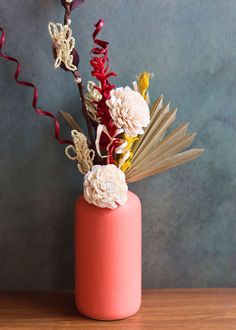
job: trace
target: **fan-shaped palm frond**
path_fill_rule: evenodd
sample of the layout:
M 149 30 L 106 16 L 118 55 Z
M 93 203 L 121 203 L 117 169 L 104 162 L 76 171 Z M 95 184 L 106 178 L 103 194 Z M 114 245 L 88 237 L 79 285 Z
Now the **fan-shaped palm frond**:
M 163 104 L 163 96 L 161 95 L 155 102 L 150 111 L 151 118 L 150 123 L 144 133 L 134 145 L 132 150 L 133 154 L 131 167 L 125 172 L 127 182 L 134 182 L 149 176 L 160 173 L 179 165 L 197 158 L 203 151 L 203 149 L 192 149 L 185 151 L 184 150 L 191 145 L 196 135 L 187 133 L 187 130 L 189 123 L 182 124 L 171 132 L 170 134 L 166 135 L 167 130 L 171 127 L 176 118 L 177 109 L 170 111 L 170 102 L 166 105 Z

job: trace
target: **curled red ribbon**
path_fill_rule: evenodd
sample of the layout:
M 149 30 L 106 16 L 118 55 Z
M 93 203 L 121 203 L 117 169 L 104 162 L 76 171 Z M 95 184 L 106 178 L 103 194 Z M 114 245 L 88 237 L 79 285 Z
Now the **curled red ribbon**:
M 110 141 L 104 133 L 100 139 L 101 149 L 108 151 L 107 163 L 114 163 L 114 152 L 116 147 L 122 143 L 122 140 L 118 138 L 115 138 L 117 128 L 114 124 L 111 117 L 108 106 L 107 107 L 106 102 L 110 97 L 110 91 L 116 87 L 110 83 L 108 79 L 113 76 L 116 76 L 116 73 L 112 71 L 109 72 L 109 68 L 108 47 L 109 43 L 106 41 L 98 39 L 97 36 L 101 30 L 104 24 L 104 20 L 100 19 L 95 25 L 95 29 L 92 35 L 94 43 L 94 46 L 91 51 L 91 58 L 90 63 L 93 68 L 91 72 L 92 76 L 96 78 L 101 84 L 101 87 L 96 87 L 102 96 L 101 101 L 95 102 L 97 105 L 97 111 L 98 115 L 101 119 L 101 123 L 106 126 L 110 136 L 113 138 L 114 136 L 113 142 L 107 150 L 107 147 L 110 143 Z
M 60 138 L 60 127 L 59 123 L 55 117 L 51 112 L 45 111 L 41 109 L 37 108 L 38 96 L 38 91 L 36 87 L 33 83 L 29 82 L 22 81 L 18 79 L 19 75 L 21 71 L 21 66 L 19 62 L 16 58 L 9 56 L 6 55 L 2 53 L 2 48 L 5 42 L 5 35 L 4 30 L 0 27 L 1 34 L 0 43 L 0 56 L 5 59 L 12 62 L 15 62 L 17 66 L 16 69 L 15 73 L 14 78 L 17 84 L 24 86 L 33 88 L 33 93 L 32 106 L 36 112 L 38 114 L 42 116 L 47 116 L 53 119 L 54 123 L 54 135 L 57 141 L 61 144 L 72 144 L 74 143 L 70 140 L 64 140 Z
M 112 76 L 116 76 L 116 73 L 108 71 L 109 67 L 108 48 L 109 43 L 103 40 L 97 39 L 97 35 L 101 30 L 105 21 L 101 18 L 95 25 L 95 30 L 92 35 L 94 43 L 94 47 L 92 48 L 91 53 L 92 58 L 90 61 L 90 63 L 93 68 L 91 72 L 92 76 L 94 76 L 101 84 L 101 88 L 97 87 L 102 96 L 101 100 L 97 102 L 98 115 L 101 119 L 103 124 L 105 124 L 109 130 L 109 128 L 111 119 L 108 107 L 105 102 L 110 98 L 110 91 L 116 86 L 111 84 L 107 79 Z
M 108 99 L 110 97 L 109 93 L 115 86 L 110 84 L 108 80 L 108 78 L 112 76 L 116 76 L 116 72 L 108 72 L 109 67 L 108 48 L 109 43 L 103 40 L 98 39 L 96 38 L 99 33 L 101 30 L 104 24 L 104 20 L 100 19 L 95 25 L 95 30 L 92 35 L 95 46 L 91 49 L 92 58 L 90 62 L 94 69 L 91 73 L 95 77 L 101 82 L 102 86 L 103 92 Z

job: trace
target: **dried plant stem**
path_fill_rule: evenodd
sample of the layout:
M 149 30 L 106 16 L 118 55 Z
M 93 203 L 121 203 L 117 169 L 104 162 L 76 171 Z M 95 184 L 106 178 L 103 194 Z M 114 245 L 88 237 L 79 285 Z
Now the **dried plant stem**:
M 64 118 L 67 122 L 71 128 L 72 130 L 76 130 L 81 133 L 83 133 L 82 129 L 81 128 L 77 122 L 75 120 L 70 113 L 62 111 L 60 111 L 60 113 Z
M 77 84 L 80 96 L 82 107 L 83 116 L 84 116 L 86 123 L 87 126 L 90 143 L 92 148 L 96 151 L 94 135 L 93 134 L 93 128 L 92 126 L 90 117 L 89 117 L 87 109 L 85 103 L 85 98 L 83 90 L 84 88 L 81 79 L 81 82 Z M 78 72 L 74 72 L 74 75 L 77 79 L 79 76 L 80 80 L 81 78 Z
M 90 147 L 95 151 L 95 157 L 98 162 L 102 160 L 98 159 L 100 158 L 96 152 L 95 139 L 93 132 L 93 128 L 91 120 L 88 114 L 88 113 L 85 102 L 84 89 L 82 79 L 78 70 L 72 72 L 77 82 L 77 84 L 80 96 L 82 106 L 82 110 L 84 118 L 86 122 L 88 132 L 89 142 Z M 65 5 L 64 24 L 70 24 L 71 22 L 71 10 L 70 8 L 71 4 L 69 3 Z

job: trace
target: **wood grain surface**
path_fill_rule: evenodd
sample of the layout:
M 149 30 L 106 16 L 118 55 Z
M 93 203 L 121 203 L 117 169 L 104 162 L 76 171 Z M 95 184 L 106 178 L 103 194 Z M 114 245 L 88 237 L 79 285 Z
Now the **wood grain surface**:
M 119 329 L 123 330 L 136 329 L 145 329 L 170 330 L 179 329 L 184 330 L 189 329 L 193 330 L 197 329 L 202 330 L 221 330 L 236 329 L 236 289 L 167 289 L 162 290 L 143 290 L 142 306 L 139 312 L 135 315 L 127 319 L 116 321 L 97 321 L 88 319 L 82 316 L 75 310 L 73 292 L 0 292 L 0 329 L 30 329 L 34 330 L 43 329 Z

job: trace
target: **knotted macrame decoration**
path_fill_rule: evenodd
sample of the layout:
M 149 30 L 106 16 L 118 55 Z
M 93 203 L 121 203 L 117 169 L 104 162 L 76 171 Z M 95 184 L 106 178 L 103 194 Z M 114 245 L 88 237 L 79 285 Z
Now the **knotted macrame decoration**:
M 72 36 L 72 31 L 68 25 L 63 25 L 59 23 L 57 23 L 49 22 L 48 27 L 49 33 L 54 44 L 56 49 L 56 59 L 55 64 L 54 63 L 55 68 L 61 67 L 62 62 L 68 70 L 72 71 L 76 71 L 77 67 L 73 64 L 73 55 L 71 54 L 75 46 L 75 40 Z
M 77 160 L 77 165 L 78 169 L 82 174 L 86 174 L 92 167 L 95 154 L 94 150 L 90 149 L 89 149 L 86 136 L 82 133 L 77 131 L 78 130 L 71 130 L 71 135 L 73 139 L 74 145 L 70 145 L 66 147 L 65 152 L 66 156 L 71 160 Z M 74 155 L 71 155 L 71 150 L 73 151 Z
M 97 86 L 93 81 L 89 81 L 87 85 L 88 94 L 87 92 L 85 95 L 85 100 L 86 108 L 88 112 L 89 117 L 94 121 L 98 123 L 100 123 L 100 118 L 98 118 L 97 109 L 97 103 L 102 99 L 102 95 L 101 94 L 96 87 L 101 88 L 101 86 Z

